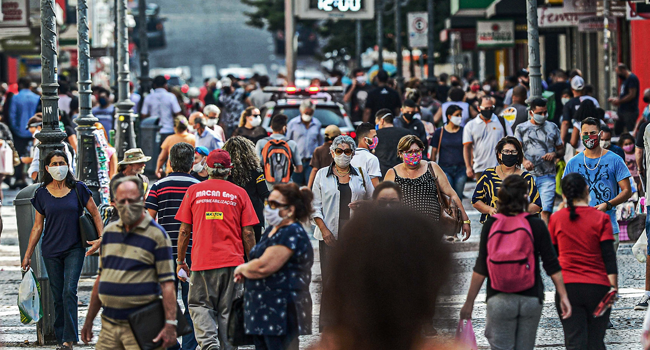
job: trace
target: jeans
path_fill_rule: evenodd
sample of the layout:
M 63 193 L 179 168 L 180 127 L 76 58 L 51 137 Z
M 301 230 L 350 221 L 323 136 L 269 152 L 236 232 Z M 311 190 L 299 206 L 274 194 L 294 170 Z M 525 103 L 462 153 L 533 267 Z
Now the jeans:
M 634 129 L 638 116 L 638 112 L 630 111 L 624 112 L 618 112 L 618 119 L 615 123 L 615 127 L 614 130 L 616 135 L 619 136 L 624 132 L 624 127 L 630 134 Z
M 555 197 L 556 189 L 556 180 L 555 175 L 544 175 L 542 176 L 538 176 L 534 178 L 541 198 L 542 204 L 542 211 L 553 213 Z
M 447 176 L 449 182 L 451 186 L 455 191 L 460 198 L 464 198 L 464 195 L 463 195 L 465 184 L 467 181 L 466 169 L 465 166 L 456 166 L 442 167 L 441 168 Z
M 535 346 L 536 333 L 542 313 L 543 305 L 537 297 L 506 293 L 500 293 L 489 298 L 487 302 L 486 317 L 485 335 L 490 345 L 492 350 L 532 350 Z
M 79 247 L 68 250 L 58 257 L 48 258 L 44 258 L 45 266 L 48 274 L 50 286 L 53 296 L 55 313 L 54 330 L 57 341 L 60 345 L 67 342 L 78 342 L 78 304 L 77 289 L 84 260 L 85 252 L 84 248 Z
M 611 311 L 610 307 L 602 317 L 594 318 L 592 315 L 601 300 L 610 290 L 610 286 L 592 284 L 574 283 L 567 283 L 566 288 L 569 300 L 572 307 L 572 313 L 571 317 L 565 320 L 561 320 L 565 337 L 565 345 L 567 350 L 602 350 L 606 349 L 604 339 Z M 556 293 L 556 307 L 560 316 L 561 310 L 559 306 L 559 297 Z
M 189 286 L 189 281 L 183 282 L 175 275 L 175 282 L 177 293 L 179 290 L 179 283 L 180 285 L 181 298 L 185 309 L 184 314 L 185 318 L 190 326 L 192 330 L 192 332 L 186 335 L 182 336 L 182 347 L 179 343 L 167 349 L 174 350 L 195 350 L 198 345 L 194 333 L 194 327 L 190 316 L 188 304 Z M 187 254 L 185 260 L 188 266 L 191 267 L 191 255 Z M 176 259 L 174 259 L 174 271 L 176 271 Z
M 299 186 L 305 186 L 308 184 L 310 176 L 312 171 L 312 167 L 309 164 L 311 160 L 312 159 L 304 159 L 302 160 L 303 166 L 303 172 L 299 173 L 295 172 L 292 175 L 292 181 L 298 185 Z

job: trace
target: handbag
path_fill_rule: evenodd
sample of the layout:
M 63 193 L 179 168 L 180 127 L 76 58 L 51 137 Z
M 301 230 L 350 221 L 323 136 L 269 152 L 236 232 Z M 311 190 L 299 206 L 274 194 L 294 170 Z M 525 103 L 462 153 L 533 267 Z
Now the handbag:
M 151 350 L 159 348 L 162 344 L 162 340 L 155 343 L 153 341 L 158 335 L 165 325 L 165 312 L 162 300 L 158 299 L 152 303 L 136 311 L 129 315 L 128 321 L 135 338 L 141 350 Z M 177 308 L 176 319 L 178 323 L 175 329 L 178 337 L 191 333 L 192 329 L 188 323 L 177 302 L 176 304 Z
M 82 243 L 84 247 L 89 247 L 92 245 L 86 242 L 93 241 L 99 239 L 99 235 L 93 221 L 92 215 L 88 211 L 82 202 L 75 184 L 75 192 L 80 206 L 83 210 L 83 212 L 79 218 L 79 226 Z
M 228 341 L 231 345 L 236 347 L 239 346 L 254 345 L 254 336 L 246 334 L 244 323 L 244 297 L 240 297 L 232 300 L 231 311 L 228 320 L 228 326 L 227 333 Z
M 452 199 L 450 196 L 442 192 L 438 179 L 433 168 L 432 163 L 429 163 L 429 168 L 435 180 L 440 208 L 440 213 L 439 222 L 443 227 L 443 232 L 447 235 L 454 235 L 460 232 L 462 226 L 461 211 L 457 204 Z
M 0 174 L 3 175 L 12 176 L 14 173 L 14 164 L 13 151 L 5 140 L 0 147 Z

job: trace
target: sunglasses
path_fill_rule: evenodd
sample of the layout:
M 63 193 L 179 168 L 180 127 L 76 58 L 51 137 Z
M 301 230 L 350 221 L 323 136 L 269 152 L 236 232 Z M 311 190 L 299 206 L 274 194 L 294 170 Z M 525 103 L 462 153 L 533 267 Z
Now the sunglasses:
M 265 201 L 265 205 L 267 205 L 272 209 L 274 210 L 280 208 L 286 208 L 289 206 L 288 204 L 280 203 L 276 201 L 270 200 L 271 201 L 267 200 Z
M 255 117 L 259 117 L 262 115 L 260 114 L 253 114 L 250 116 Z
M 353 151 L 352 149 L 346 149 L 344 150 L 340 148 L 336 148 L 334 151 L 337 156 L 344 154 L 348 156 L 352 155 Z

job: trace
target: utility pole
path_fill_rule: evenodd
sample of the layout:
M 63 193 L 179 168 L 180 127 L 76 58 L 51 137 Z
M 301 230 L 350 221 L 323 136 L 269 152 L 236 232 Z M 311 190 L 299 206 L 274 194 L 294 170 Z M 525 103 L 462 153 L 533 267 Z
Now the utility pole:
M 609 21 L 610 11 L 610 0 L 603 0 L 603 12 L 604 28 L 603 37 L 604 67 L 605 71 L 604 80 L 604 86 L 605 96 L 604 100 L 607 106 L 609 106 L 609 98 L 611 93 L 610 88 L 611 83 L 610 82 L 610 54 L 609 56 L 610 47 L 609 43 L 610 39 Z
M 285 56 L 287 72 L 287 81 L 289 85 L 295 85 L 296 53 L 296 46 L 294 45 L 295 37 L 295 29 L 294 6 L 294 0 L 285 0 Z
M 401 6 L 401 0 L 395 0 L 395 39 L 396 51 L 397 79 L 397 84 L 400 91 L 403 91 L 404 84 L 403 69 L 402 43 L 401 33 L 402 31 Z
M 125 151 L 136 147 L 135 136 L 133 122 L 134 115 L 132 109 L 134 104 L 129 98 L 129 84 L 128 37 L 128 30 L 126 24 L 126 20 L 127 0 L 118 0 L 118 7 L 117 11 L 118 15 L 118 36 L 118 45 L 117 49 L 118 55 L 118 89 L 117 118 L 117 127 L 115 141 L 116 154 L 119 160 L 123 158 Z
M 361 60 L 362 50 L 362 24 L 360 19 L 357 19 L 356 22 L 356 64 L 357 68 L 361 68 L 362 64 L 362 58 Z
M 41 87 L 43 92 L 41 99 L 42 104 L 43 124 L 42 131 L 35 136 L 41 142 L 38 146 L 40 153 L 39 181 L 43 178 L 45 165 L 44 161 L 48 154 L 55 150 L 63 150 L 63 141 L 67 135 L 59 128 L 58 109 L 58 92 L 57 73 L 58 51 L 57 26 L 55 11 L 55 0 L 40 0 L 41 24 L 41 53 L 42 75 Z M 41 288 L 43 317 L 37 324 L 37 339 L 41 346 L 56 340 L 53 327 L 54 317 L 54 306 L 48 277 L 38 277 Z
M 383 70 L 383 20 L 384 4 L 384 0 L 377 0 L 377 35 L 378 57 L 378 71 Z
M 528 43 L 530 78 L 530 96 L 529 101 L 535 98 L 539 98 L 542 96 L 541 75 L 541 66 L 539 52 L 540 54 L 539 43 L 538 21 L 537 10 L 537 0 L 527 0 L 527 21 Z
M 141 98 L 137 110 L 139 113 L 143 104 L 145 96 L 149 93 L 151 80 L 149 73 L 149 60 L 147 31 L 146 16 L 146 0 L 139 0 L 138 7 L 139 12 L 138 17 L 139 26 L 138 27 L 140 66 L 140 94 Z
M 92 82 L 89 67 L 90 53 L 87 0 L 77 0 L 78 38 L 78 75 L 79 97 L 79 114 L 75 121 L 78 125 L 77 130 L 78 145 L 77 156 L 76 177 L 85 183 L 93 193 L 93 197 L 96 203 L 100 203 L 100 196 L 99 192 L 100 186 L 98 173 L 99 167 L 99 161 L 97 155 L 95 137 L 93 133 L 96 129 L 94 125 L 99 120 L 92 115 L 91 94 L 92 94 L 91 87 Z
M 436 82 L 434 67 L 435 66 L 434 53 L 435 38 L 434 23 L 434 17 L 435 5 L 434 0 L 427 0 L 428 24 L 428 33 L 427 37 L 428 41 L 427 54 L 427 81 L 429 88 L 433 88 L 435 86 Z

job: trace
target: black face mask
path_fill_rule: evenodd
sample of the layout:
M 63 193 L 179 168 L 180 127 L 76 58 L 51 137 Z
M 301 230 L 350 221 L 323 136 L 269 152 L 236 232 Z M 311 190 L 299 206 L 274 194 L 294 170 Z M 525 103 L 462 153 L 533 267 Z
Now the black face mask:
M 650 98 L 646 97 L 643 97 L 643 101 L 646 103 L 650 103 Z
M 522 83 L 525 87 L 529 87 L 529 83 L 530 85 L 529 81 L 525 81 L 523 80 L 521 81 Z
M 413 120 L 414 114 L 415 113 L 403 113 L 404 118 L 409 122 L 411 122 Z
M 619 74 L 617 75 L 619 79 L 624 80 L 628 79 L 627 78 L 626 76 L 622 74 Z
M 501 158 L 503 164 L 508 167 L 511 167 L 517 164 L 518 160 L 518 155 L 502 155 Z
M 222 90 L 226 95 L 227 93 L 227 95 L 231 93 L 231 87 L 227 86 L 225 87 L 223 87 Z
M 491 119 L 494 109 L 492 108 L 486 108 L 488 109 L 484 109 L 480 112 L 482 117 L 486 120 L 487 120 Z

